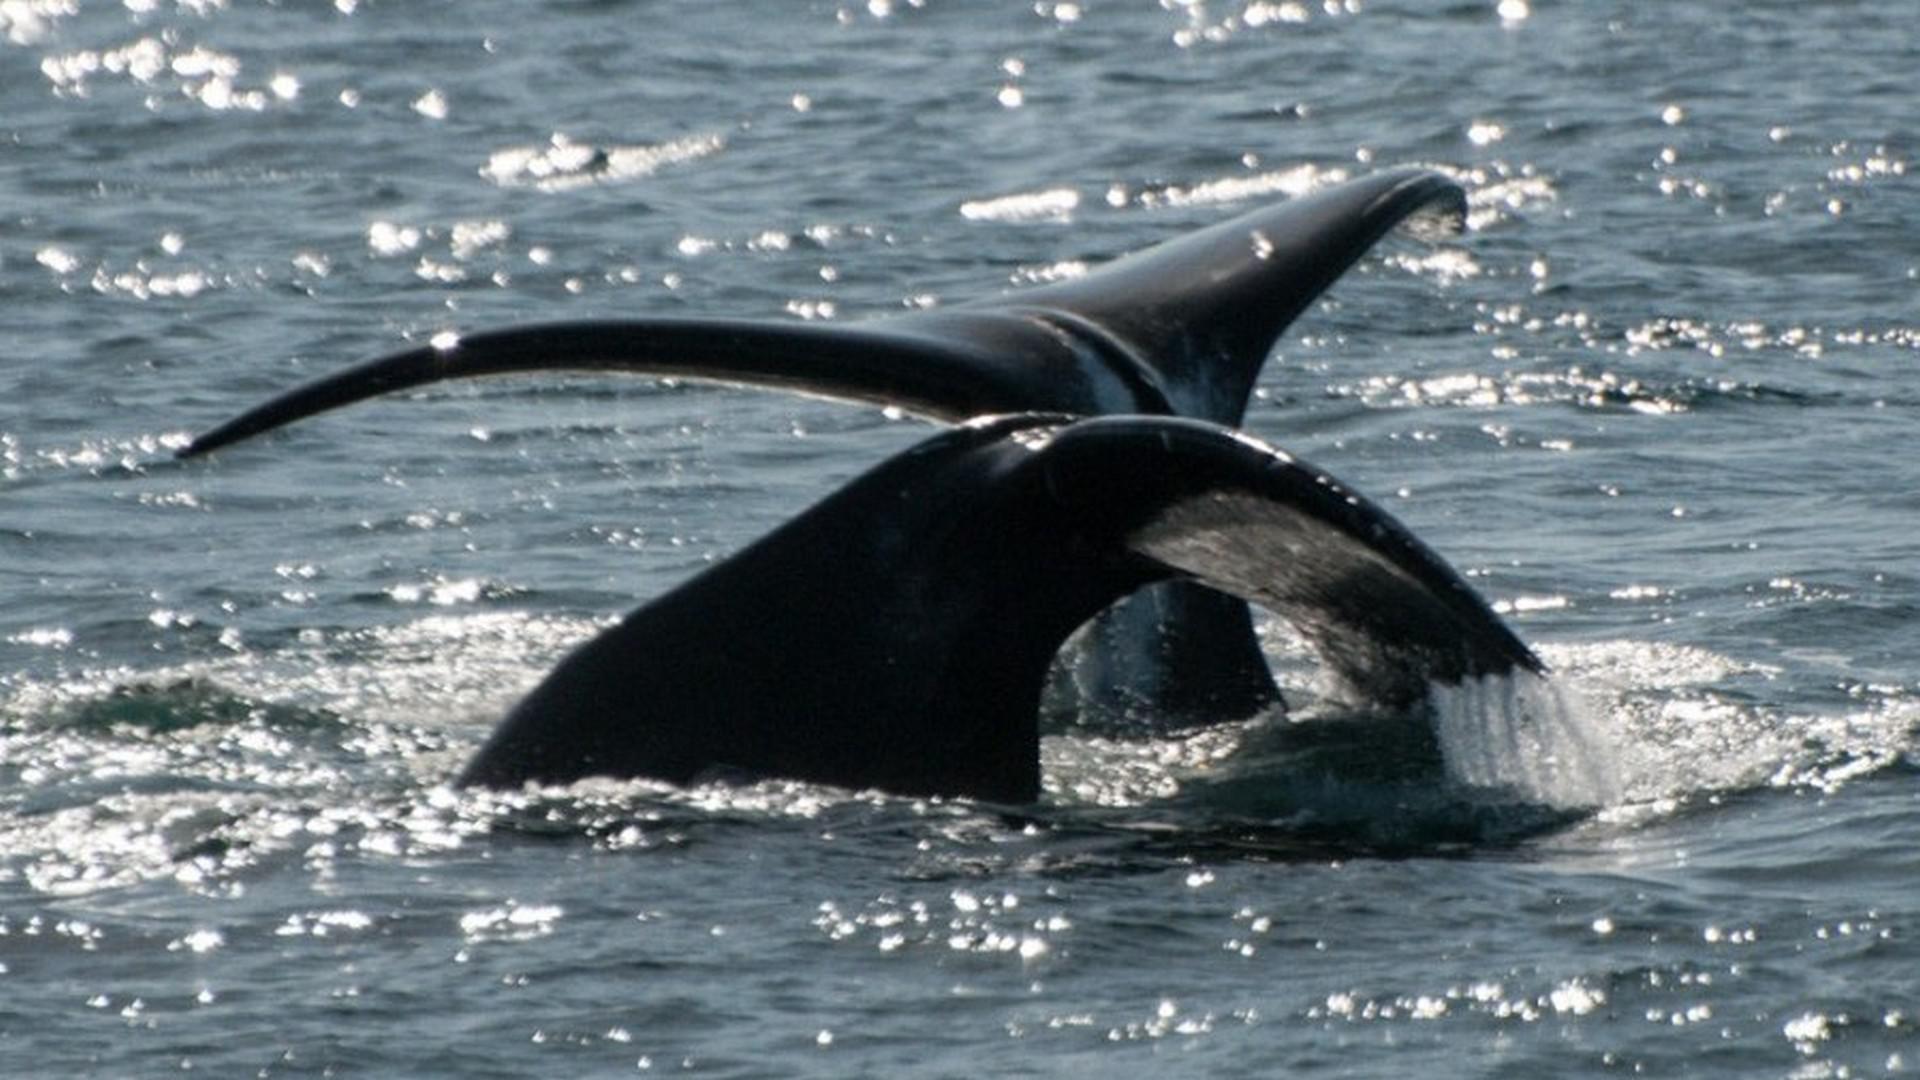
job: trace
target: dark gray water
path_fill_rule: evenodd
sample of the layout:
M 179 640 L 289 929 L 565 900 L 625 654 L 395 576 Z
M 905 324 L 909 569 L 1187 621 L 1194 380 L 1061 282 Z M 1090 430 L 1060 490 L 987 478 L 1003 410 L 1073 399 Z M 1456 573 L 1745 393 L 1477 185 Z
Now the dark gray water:
M 1858 1076 L 1920 1068 L 1919 468 L 1913 464 L 1920 329 L 1912 14 L 1897 4 L 906 2 L 857 5 L 479 0 L 5 0 L 0 12 L 0 1071 L 8 1075 L 1141 1075 Z M 513 797 L 451 792 L 444 783 L 515 697 L 591 630 L 755 537 L 928 429 L 876 410 L 683 384 L 545 378 L 451 387 L 324 417 L 200 463 L 169 459 L 187 435 L 318 372 L 448 330 L 632 312 L 848 319 L 1013 289 L 1339 179 L 1406 163 L 1447 170 L 1472 191 L 1471 228 L 1459 238 L 1392 238 L 1295 326 L 1267 368 L 1247 426 L 1377 498 L 1474 580 L 1557 669 L 1552 725 L 1513 730 L 1499 688 L 1449 696 L 1434 726 L 1411 720 L 1232 724 L 1187 740 L 1048 739 L 1048 797 L 1026 814 L 771 783 L 684 791 L 624 783 Z M 1267 639 L 1289 691 L 1310 700 L 1313 666 L 1279 627 Z

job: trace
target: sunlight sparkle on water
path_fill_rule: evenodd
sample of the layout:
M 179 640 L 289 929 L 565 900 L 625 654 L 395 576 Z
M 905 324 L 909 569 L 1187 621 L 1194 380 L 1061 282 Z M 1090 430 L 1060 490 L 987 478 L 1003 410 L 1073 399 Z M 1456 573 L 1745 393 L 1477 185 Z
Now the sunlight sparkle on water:
M 105 75 L 142 86 L 153 86 L 170 79 L 182 96 L 215 111 L 262 111 L 275 101 L 286 103 L 299 95 L 299 78 L 285 72 L 275 72 L 264 86 L 243 86 L 239 81 L 244 66 L 237 56 L 200 45 L 176 49 L 174 37 L 146 36 L 124 46 L 103 50 L 87 49 L 44 57 L 39 68 L 59 96 L 91 97 L 95 77 Z M 148 108 L 159 108 L 159 98 L 148 98 Z M 0 25 L 8 19 L 0 12 Z
M 390 257 L 410 252 L 418 247 L 423 237 L 421 230 L 412 226 L 403 226 L 390 221 L 380 220 L 371 224 L 367 230 L 368 245 L 377 256 Z
M 727 141 L 718 134 L 693 135 L 653 144 L 629 145 L 599 145 L 577 142 L 562 132 L 554 132 L 545 145 L 509 147 L 494 151 L 480 170 L 481 176 L 503 187 L 529 187 L 548 192 L 559 192 L 596 184 L 627 182 L 648 177 L 665 168 L 693 163 L 722 152 Z
M 1023 266 L 1016 269 L 1009 278 L 1014 285 L 1033 285 L 1068 280 L 1084 276 L 1091 268 L 1083 260 L 1066 260 L 1041 266 Z
M 1232 203 L 1274 195 L 1297 197 L 1349 179 L 1349 172 L 1340 168 L 1325 168 L 1314 165 L 1302 165 L 1244 176 L 1232 176 L 1198 182 L 1190 185 L 1169 185 L 1139 192 L 1135 198 L 1141 206 L 1202 206 Z
M 1065 187 L 963 202 L 959 209 L 961 216 L 969 220 L 1014 223 L 1041 221 L 1059 223 L 1069 222 L 1082 199 L 1077 189 Z
M 73 272 L 80 267 L 80 260 L 70 252 L 57 246 L 49 245 L 38 250 L 35 255 L 36 262 L 56 274 L 65 275 Z
M 467 941 L 523 941 L 552 933 L 556 922 L 565 914 L 559 905 L 510 902 L 503 906 L 465 913 L 459 920 L 461 933 Z
M 411 104 L 414 111 L 432 120 L 443 120 L 448 116 L 449 106 L 445 97 L 438 89 L 432 89 L 423 94 Z
M 4 0 L 0 5 L 0 31 L 5 33 L 8 41 L 16 45 L 31 45 L 39 43 L 51 35 L 58 20 L 76 14 L 78 10 L 78 0 Z

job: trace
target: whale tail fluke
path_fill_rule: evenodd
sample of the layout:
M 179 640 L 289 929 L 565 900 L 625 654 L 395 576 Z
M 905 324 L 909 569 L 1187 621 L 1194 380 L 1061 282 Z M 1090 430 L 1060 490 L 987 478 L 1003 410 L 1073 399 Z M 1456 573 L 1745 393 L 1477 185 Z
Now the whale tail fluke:
M 1467 198 L 1458 183 L 1430 170 L 1398 169 L 1362 177 L 1291 200 L 1262 207 L 1103 265 L 1082 277 L 1008 295 L 988 303 L 1063 314 L 1085 333 L 1132 357 L 1171 398 L 1171 412 L 1232 424 L 1240 422 L 1260 369 L 1287 327 L 1381 238 L 1410 218 L 1429 214 L 1456 225 L 1464 222 Z
M 654 318 L 536 324 L 486 331 L 376 358 L 318 378 L 268 401 L 195 438 L 177 456 L 196 457 L 302 419 L 360 401 L 448 380 L 547 371 L 635 373 L 664 377 L 685 377 L 794 391 L 893 406 L 931 417 L 950 419 L 1045 405 L 1047 370 L 1024 370 L 968 342 L 902 332 L 876 323 L 846 326 L 744 319 Z
M 946 308 L 848 324 L 668 317 L 538 324 L 480 332 L 374 359 L 318 379 L 254 408 L 193 440 L 178 456 L 196 457 L 328 409 L 449 379 L 548 371 L 606 372 L 694 378 L 883 404 L 942 420 L 1023 411 L 1173 413 L 1237 424 L 1262 364 L 1285 328 L 1387 231 L 1424 209 L 1463 210 L 1462 189 L 1436 172 L 1403 170 L 1376 174 L 1254 211 L 1103 265 L 1081 278 Z
M 1239 422 L 1261 365 L 1286 326 L 1389 229 L 1424 210 L 1458 213 L 1465 205 L 1460 187 L 1434 172 L 1404 170 L 1368 176 L 1247 214 L 1109 263 L 1078 279 L 955 306 L 850 324 L 691 318 L 657 318 L 534 325 L 482 332 L 375 359 L 296 388 L 200 436 L 178 453 L 191 458 L 335 407 L 452 378 L 567 370 L 699 378 L 881 403 L 950 422 L 995 413 L 1192 415 L 1226 425 Z M 1189 493 L 1155 503 L 1165 512 L 1131 550 L 1108 536 L 1103 553 L 1124 552 L 1145 580 L 1173 579 L 1147 597 L 1110 610 L 1062 666 L 1077 714 L 1107 721 L 1145 707 L 1174 727 L 1248 715 L 1279 702 L 1244 605 L 1215 596 L 1204 544 L 1225 545 L 1242 562 L 1260 542 L 1296 543 L 1295 520 L 1264 505 L 1259 494 Z M 1421 691 L 1408 659 L 1424 656 L 1421 676 L 1499 667 L 1494 633 L 1468 611 L 1439 602 L 1447 593 L 1419 574 L 1419 559 L 1394 568 L 1355 557 L 1335 566 L 1306 547 L 1307 585 L 1286 585 L 1287 577 L 1225 589 L 1298 614 L 1303 630 L 1348 680 L 1407 698 Z M 1164 438 L 1182 444 L 1200 437 L 1176 425 L 1142 437 L 1107 428 L 1080 430 L 1065 445 L 1112 438 L 1123 457 Z M 898 594 L 871 595 L 867 583 L 843 581 L 828 609 L 841 621 L 861 619 L 862 598 L 893 603 Z M 599 668 L 584 659 L 555 673 L 547 699 L 590 683 L 611 694 L 623 661 L 609 661 L 606 679 L 562 677 L 565 670 Z M 1408 613 L 1481 632 L 1462 654 L 1444 630 L 1409 630 L 1395 615 Z M 659 643 L 672 652 L 702 632 L 692 623 Z M 939 503 L 938 486 L 919 480 L 905 486 L 926 504 Z M 637 627 L 660 627 L 672 606 L 649 605 Z M 1107 607 L 1114 588 L 1102 577 L 1093 602 L 1081 618 Z M 1026 559 L 1027 549 L 980 543 L 984 555 Z M 483 755 L 473 779 L 496 779 L 491 765 L 511 755 Z M 1176 527 L 1184 515 L 1200 515 L 1199 541 Z M 1064 573 L 1030 582 L 1040 592 L 1062 588 Z M 1350 577 L 1355 597 L 1343 601 L 1331 581 Z M 1058 648 L 1051 623 L 1042 619 L 1047 658 Z M 594 715 L 596 710 L 541 708 L 542 715 Z M 909 776 L 875 780 L 903 790 L 917 785 Z M 838 542 L 820 551 L 821 565 L 836 565 Z M 1104 473 L 1090 465 L 1080 480 L 1096 488 Z M 1066 534 L 1048 527 L 1034 538 L 1043 546 Z M 1224 443 L 1200 456 L 1225 466 Z M 635 751 L 643 761 L 668 761 L 672 754 Z M 1078 608 L 1055 601 L 1040 610 L 1049 615 Z M 530 765 L 499 776 L 550 774 Z M 1002 681 L 1026 694 L 1025 673 Z M 990 784 L 962 783 L 959 789 L 990 794 Z M 955 566 L 951 578 L 968 582 L 975 571 Z M 1351 540 L 1326 540 L 1335 552 L 1352 550 Z M 777 576 L 764 583 L 773 594 L 788 591 Z M 976 449 L 973 461 L 1012 450 Z M 592 645 L 579 655 L 597 656 L 614 646 Z M 796 560 L 781 573 L 808 574 Z M 867 560 L 882 571 L 891 555 Z M 805 744 L 782 758 L 802 760 Z
M 1045 455 L 1046 487 L 1082 530 L 1103 521 L 1124 548 L 1170 572 L 1264 607 L 1293 625 L 1351 692 L 1381 704 L 1406 705 L 1424 696 L 1430 685 L 1521 670 L 1544 673 L 1544 665 L 1498 618 L 1457 572 L 1390 515 L 1321 470 L 1249 436 L 1208 422 L 1148 417 L 1101 417 L 1064 428 L 1050 443 Z
M 715 770 L 931 794 L 1026 802 L 1039 794 L 1037 713 L 1047 666 L 1070 632 L 1098 610 L 1150 582 L 1191 579 L 1266 607 L 1295 626 L 1339 676 L 1386 704 L 1412 704 L 1434 685 L 1543 667 L 1457 573 L 1389 516 L 1312 466 L 1214 424 L 1173 418 L 1020 416 L 989 419 L 944 432 L 892 458 L 746 549 L 640 609 L 569 656 L 510 715 L 460 779 L 483 786 L 565 782 L 591 775 L 642 776 L 683 783 Z

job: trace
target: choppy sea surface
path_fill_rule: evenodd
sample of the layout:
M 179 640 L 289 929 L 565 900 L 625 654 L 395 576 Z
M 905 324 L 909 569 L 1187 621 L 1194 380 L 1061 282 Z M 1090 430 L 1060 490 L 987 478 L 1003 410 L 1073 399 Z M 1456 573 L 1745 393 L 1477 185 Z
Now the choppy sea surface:
M 12 1076 L 1061 1076 L 1864 1076 L 1920 1070 L 1920 466 L 1920 239 L 1912 14 L 1898 4 L 1082 0 L 738 4 L 649 0 L 0 0 L 0 1073 Z M 447 780 L 506 708 L 573 644 L 930 431 L 882 410 L 685 383 L 544 377 L 447 386 L 322 417 L 196 463 L 171 460 L 188 435 L 320 372 L 450 330 L 644 312 L 851 320 L 1046 282 L 1264 202 L 1402 164 L 1445 170 L 1472 195 L 1463 234 L 1390 238 L 1293 326 L 1267 365 L 1246 426 L 1373 496 L 1466 573 L 1554 667 L 1555 725 L 1503 726 L 1500 686 L 1447 693 L 1431 717 L 1352 717 L 1313 707 L 1314 665 L 1278 624 L 1263 633 L 1296 711 L 1172 739 L 1072 729 L 1046 739 L 1047 797 L 1020 809 L 787 785 L 599 783 L 515 795 L 454 791 Z

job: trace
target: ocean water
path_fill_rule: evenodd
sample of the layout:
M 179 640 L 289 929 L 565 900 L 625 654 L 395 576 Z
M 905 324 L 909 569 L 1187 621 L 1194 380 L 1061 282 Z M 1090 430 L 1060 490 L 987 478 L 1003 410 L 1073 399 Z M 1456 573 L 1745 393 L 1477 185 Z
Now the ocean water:
M 10 1076 L 1163 1076 L 1868 1076 L 1920 1070 L 1920 465 L 1920 244 L 1911 19 L 1899 4 L 1082 0 L 720 4 L 655 0 L 3 0 L 0 29 L 0 1073 Z M 1445 170 L 1472 195 L 1463 234 L 1390 237 L 1288 332 L 1266 368 L 1246 426 L 1379 500 L 1473 580 L 1555 669 L 1551 683 L 1448 688 L 1428 716 L 1356 717 L 1316 704 L 1313 663 L 1279 625 L 1263 633 L 1296 712 L 1155 740 L 1067 730 L 1045 740 L 1046 798 L 1014 809 L 774 783 L 675 788 L 612 782 L 512 795 L 453 791 L 446 782 L 508 706 L 577 640 L 757 536 L 930 429 L 882 410 L 669 381 L 535 378 L 446 386 L 329 415 L 195 463 L 170 458 L 189 435 L 320 372 L 450 330 L 640 312 L 851 320 L 1046 282 L 1257 204 L 1402 164 Z

